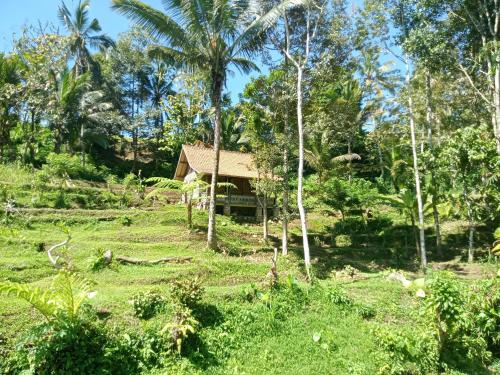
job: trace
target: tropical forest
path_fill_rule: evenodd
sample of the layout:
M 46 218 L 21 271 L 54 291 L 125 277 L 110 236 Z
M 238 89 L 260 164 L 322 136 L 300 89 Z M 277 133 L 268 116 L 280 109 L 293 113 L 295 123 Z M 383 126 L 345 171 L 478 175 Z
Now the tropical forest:
M 0 6 L 0 375 L 100 374 L 355 375 L 500 375 L 500 0 L 2 0 Z

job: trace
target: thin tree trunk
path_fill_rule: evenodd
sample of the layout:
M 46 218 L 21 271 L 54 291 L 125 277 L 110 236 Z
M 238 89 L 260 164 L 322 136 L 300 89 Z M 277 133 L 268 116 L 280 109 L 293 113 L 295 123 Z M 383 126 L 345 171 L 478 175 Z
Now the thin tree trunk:
M 284 129 L 284 138 L 285 142 L 283 152 L 283 188 L 282 211 L 282 255 L 285 256 L 288 254 L 288 222 L 289 210 L 288 208 L 289 192 L 289 138 L 290 134 L 289 123 L 288 100 L 285 100 Z M 285 73 L 285 77 L 288 77 L 288 60 L 286 55 L 289 51 L 289 45 L 288 36 L 285 39 L 285 49 L 286 53 L 284 54 Z
M 297 71 L 297 120 L 298 126 L 299 148 L 298 184 L 297 199 L 297 203 L 300 216 L 301 226 L 303 241 L 304 261 L 307 275 L 310 279 L 310 270 L 311 266 L 310 253 L 307 231 L 306 213 L 303 204 L 303 180 L 304 158 L 304 131 L 303 127 L 302 104 L 303 99 L 302 94 L 302 80 L 303 68 L 298 66 Z
M 352 162 L 351 158 L 352 150 L 352 139 L 351 135 L 349 135 L 347 144 L 348 146 L 348 153 L 349 157 L 348 164 L 348 180 L 350 184 L 352 181 Z
M 266 243 L 268 239 L 268 224 L 267 205 L 267 194 L 264 194 L 263 199 L 262 207 L 263 211 L 263 239 Z
M 428 143 L 431 153 L 434 151 L 432 126 L 433 124 L 432 90 L 431 81 L 431 75 L 428 69 L 426 71 L 426 113 L 427 131 Z M 431 197 L 431 202 L 433 213 L 434 224 L 436 239 L 436 247 L 438 256 L 442 258 L 441 241 L 441 235 L 440 226 L 439 213 L 437 209 L 437 201 L 436 192 L 434 191 Z M 434 189 L 436 189 L 436 183 L 434 171 L 432 165 L 430 170 L 432 187 Z
M 190 194 L 186 194 L 187 213 L 188 228 L 191 229 L 193 225 L 192 224 L 192 201 L 191 194 L 193 193 L 188 193 Z
M 83 167 L 85 167 L 85 153 L 84 134 L 84 123 L 82 122 L 80 130 L 80 134 L 81 150 L 81 162 Z
M 288 145 L 285 145 L 283 155 L 283 170 L 284 174 L 283 179 L 283 190 L 282 213 L 282 255 L 286 256 L 288 253 L 288 201 L 289 189 L 288 182 L 289 164 L 288 149 Z M 288 122 L 286 117 L 285 124 L 285 140 L 288 140 Z
M 214 78 L 212 98 L 212 104 L 215 110 L 214 137 L 214 157 L 210 191 L 209 210 L 209 216 L 207 240 L 207 246 L 213 250 L 217 249 L 216 224 L 216 192 L 219 164 L 220 150 L 221 116 L 221 99 L 223 78 L 216 76 Z
M 468 254 L 468 261 L 469 263 L 473 262 L 474 258 L 474 237 L 475 225 L 473 215 L 471 201 L 470 203 L 469 197 L 468 188 L 465 184 L 463 192 L 464 198 L 467 208 L 467 214 L 469 225 L 469 231 Z
M 416 249 L 416 254 L 418 259 L 419 258 L 421 257 L 420 246 L 419 237 L 419 233 L 415 224 L 415 220 L 412 214 L 411 221 L 412 229 L 414 237 Z
M 410 125 L 411 141 L 412 146 L 413 164 L 415 179 L 416 194 L 418 211 L 418 219 L 420 239 L 421 265 L 421 269 L 425 272 L 427 265 L 425 242 L 425 233 L 424 222 L 423 205 L 421 192 L 420 179 L 418 165 L 417 147 L 416 143 L 415 128 L 415 123 L 413 109 L 413 102 L 411 90 L 410 69 L 409 59 L 406 54 L 406 82 L 408 93 L 408 105 Z
M 500 67 L 495 68 L 494 87 L 494 100 L 495 112 L 493 125 L 494 127 L 494 134 L 495 136 L 497 153 L 500 154 Z M 498 66 L 500 63 L 500 58 L 496 52 L 496 62 Z

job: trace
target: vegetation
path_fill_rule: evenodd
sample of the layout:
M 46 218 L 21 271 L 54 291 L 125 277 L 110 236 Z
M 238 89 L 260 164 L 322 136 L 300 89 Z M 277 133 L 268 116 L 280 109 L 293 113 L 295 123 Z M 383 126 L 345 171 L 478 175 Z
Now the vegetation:
M 94 18 L 89 0 L 81 0 L 71 9 L 62 1 L 56 10 L 61 25 L 33 23 L 14 36 L 13 48 L 0 56 L 0 374 L 264 374 L 268 373 L 399 374 L 497 374 L 500 370 L 500 214 L 500 91 L 499 42 L 500 9 L 497 1 L 365 0 L 354 7 L 346 0 L 231 1 L 227 0 L 165 0 L 161 11 L 140 0 L 113 0 L 110 10 L 131 19 L 133 25 L 114 40 L 105 34 L 107 20 Z M 249 182 L 262 213 L 262 223 L 253 218 L 216 215 L 216 200 L 221 190 L 236 189 L 233 183 L 218 181 L 219 150 L 250 152 L 258 177 Z M 183 144 L 203 144 L 214 149 L 209 179 L 197 173 L 184 181 L 171 180 Z M 234 104 L 227 89 L 234 68 L 244 77 L 261 66 L 265 67 L 247 83 Z M 280 213 L 270 218 L 267 205 L 270 198 L 278 202 Z

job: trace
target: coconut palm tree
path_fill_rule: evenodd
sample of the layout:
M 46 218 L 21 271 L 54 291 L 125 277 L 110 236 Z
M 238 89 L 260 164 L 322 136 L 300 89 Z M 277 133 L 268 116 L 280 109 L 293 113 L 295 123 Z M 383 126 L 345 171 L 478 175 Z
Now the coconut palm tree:
M 145 82 L 144 87 L 150 99 L 152 107 L 156 111 L 154 122 L 155 129 L 156 149 L 154 155 L 156 166 L 158 168 L 158 152 L 160 148 L 160 142 L 164 135 L 164 114 L 163 103 L 167 98 L 168 96 L 176 94 L 173 88 L 173 80 L 169 72 L 169 68 L 164 62 L 158 61 L 153 61 L 149 74 Z
M 105 34 L 98 34 L 101 30 L 99 22 L 96 18 L 90 20 L 89 15 L 89 0 L 80 0 L 73 14 L 69 10 L 63 1 L 59 7 L 58 16 L 62 24 L 70 34 L 70 40 L 69 49 L 72 56 L 75 60 L 74 70 L 77 76 L 89 70 L 90 67 L 94 65 L 89 48 L 96 48 L 102 51 L 114 45 L 114 41 Z
M 54 95 L 49 102 L 48 109 L 49 116 L 55 139 L 55 149 L 56 153 L 60 153 L 65 136 L 68 136 L 71 130 L 67 125 L 77 123 L 80 103 L 84 93 L 89 88 L 89 76 L 87 73 L 77 77 L 74 72 L 66 69 L 58 75 L 52 71 L 50 76 L 54 89 Z
M 235 110 L 227 110 L 222 113 L 221 132 L 221 148 L 225 150 L 230 150 L 235 151 L 242 146 L 245 142 L 242 138 L 244 129 L 244 120 L 243 116 L 237 114 Z
M 259 53 L 264 41 L 265 31 L 274 25 L 286 9 L 301 4 L 305 0 L 286 0 L 264 14 L 259 16 L 258 2 L 225 0 L 163 0 L 167 13 L 156 10 L 138 0 L 113 0 L 113 9 L 126 16 L 148 31 L 165 44 L 153 46 L 150 50 L 151 55 L 175 62 L 178 66 L 189 71 L 202 71 L 207 75 L 210 86 L 211 103 L 214 110 L 214 157 L 210 197 L 208 232 L 208 246 L 214 250 L 217 246 L 215 224 L 215 196 L 219 163 L 220 137 L 222 117 L 221 110 L 223 86 L 229 70 L 232 66 L 245 74 L 258 67 L 250 59 Z

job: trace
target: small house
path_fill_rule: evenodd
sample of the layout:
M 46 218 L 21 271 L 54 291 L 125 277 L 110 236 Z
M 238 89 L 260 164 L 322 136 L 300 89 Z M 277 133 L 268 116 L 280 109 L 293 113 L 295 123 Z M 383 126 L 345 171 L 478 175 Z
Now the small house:
M 252 188 L 250 181 L 259 177 L 253 161 L 252 154 L 232 151 L 220 150 L 218 182 L 229 182 L 236 186 L 236 189 L 223 188 L 218 194 L 215 211 L 219 214 L 245 216 L 254 216 L 259 220 L 262 216 L 262 208 L 263 198 L 258 198 Z M 199 141 L 194 145 L 183 145 L 176 169 L 174 179 L 182 181 L 192 181 L 201 175 L 203 180 L 210 183 L 213 170 L 214 152 L 213 148 Z M 198 208 L 208 208 L 209 191 L 195 191 L 194 196 L 199 201 Z M 268 198 L 267 203 L 269 217 L 277 213 L 275 198 Z

